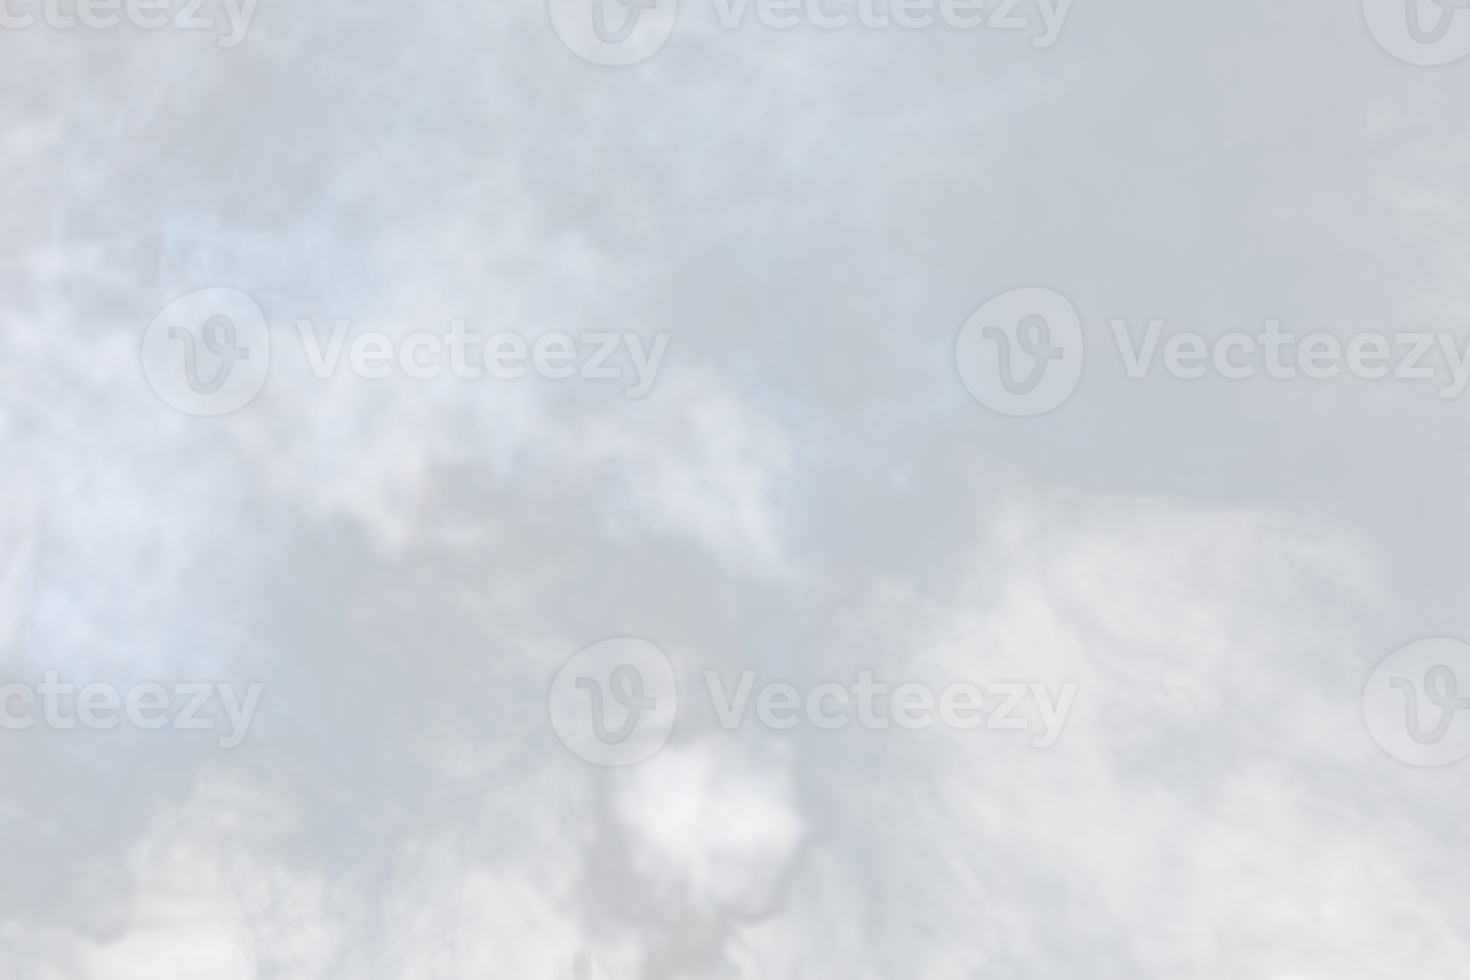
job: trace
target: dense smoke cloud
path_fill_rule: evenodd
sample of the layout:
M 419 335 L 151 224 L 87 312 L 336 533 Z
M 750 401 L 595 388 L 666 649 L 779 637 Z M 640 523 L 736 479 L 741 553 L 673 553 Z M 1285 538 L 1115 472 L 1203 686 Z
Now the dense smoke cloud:
M 1466 637 L 1465 396 L 1440 396 L 1467 341 L 1465 71 L 1396 59 L 1355 5 L 1018 3 L 1025 27 L 954 27 L 936 3 L 930 27 L 865 27 L 854 4 L 801 5 L 790 29 L 768 27 L 756 2 L 728 29 L 712 0 L 682 0 L 666 40 L 637 64 L 596 64 L 563 44 L 546 4 L 205 3 L 211 28 L 137 27 L 125 2 L 113 28 L 51 26 L 43 3 L 9 3 L 36 21 L 0 31 L 0 677 L 36 693 L 33 726 L 0 733 L 0 977 L 551 977 L 1455 977 L 1466 955 L 1457 768 L 1414 769 L 1379 748 L 1363 722 L 1363 684 L 1390 652 L 1422 637 Z M 552 678 L 579 651 L 620 636 L 651 642 L 670 662 L 680 707 L 666 746 L 640 765 L 603 769 L 569 751 L 547 715 Z M 961 328 L 987 301 L 1027 286 L 1056 292 L 1079 313 L 1087 359 L 1065 403 L 1033 418 L 996 413 L 972 398 L 955 360 Z M 142 353 L 148 326 L 179 298 L 213 287 L 244 292 L 263 311 L 270 373 L 245 407 L 213 418 L 179 412 L 149 385 Z M 755 703 L 769 684 L 849 690 L 865 671 L 889 686 L 1024 685 L 1023 729 L 865 726 L 852 699 L 844 728 L 765 726 Z M 1273 378 L 1263 346 L 1230 348 L 1223 363 L 1260 365 L 1237 381 L 1209 355 L 1222 336 L 1339 338 L 1341 374 Z M 1353 337 L 1428 334 L 1433 378 L 1369 378 L 1348 368 Z M 122 699 L 142 685 L 208 685 L 210 729 L 132 724 Z M 120 725 L 55 727 L 42 712 L 45 677 L 117 691 Z M 460 377 L 449 338 L 456 325 L 482 338 L 517 336 L 523 375 Z M 756 674 L 745 720 L 723 725 L 704 673 Z M 1076 695 L 1050 746 L 1033 686 Z M 254 683 L 262 694 L 238 747 L 219 684 L 241 699 Z M 1185 332 L 1207 344 L 1198 380 L 1168 368 Z M 356 338 L 387 337 L 386 377 L 365 375 Z M 1128 353 L 1160 319 L 1154 366 L 1130 378 Z M 581 372 L 605 336 L 617 378 Z M 554 334 L 571 338 L 577 373 L 556 372 Z M 333 371 L 322 362 L 338 321 L 348 323 Z

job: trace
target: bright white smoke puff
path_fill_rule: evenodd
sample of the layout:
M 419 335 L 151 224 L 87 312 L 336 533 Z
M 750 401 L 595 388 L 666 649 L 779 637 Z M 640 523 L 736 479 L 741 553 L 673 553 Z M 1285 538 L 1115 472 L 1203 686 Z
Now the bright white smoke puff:
M 648 980 L 719 974 L 720 949 L 732 926 L 753 926 L 781 911 L 786 887 L 818 829 L 816 811 L 801 788 L 800 758 L 793 742 L 756 733 L 742 737 L 717 729 L 707 729 L 669 743 L 647 763 L 608 770 L 601 777 L 601 835 L 588 862 L 594 911 L 628 926 L 651 927 L 664 936 L 663 952 L 648 964 Z

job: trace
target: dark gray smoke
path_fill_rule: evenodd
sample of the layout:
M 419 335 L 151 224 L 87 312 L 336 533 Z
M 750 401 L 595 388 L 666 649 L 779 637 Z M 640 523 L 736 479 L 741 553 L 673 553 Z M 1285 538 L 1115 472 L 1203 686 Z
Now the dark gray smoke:
M 924 27 L 847 25 L 767 28 L 753 0 L 739 28 L 723 29 L 713 0 L 682 0 L 669 43 L 634 66 L 593 65 L 560 41 L 543 0 L 512 4 L 259 1 L 238 44 L 225 3 L 205 2 L 210 29 L 113 27 L 50 27 L 42 0 L 8 4 L 37 21 L 0 41 L 0 684 L 208 684 L 265 685 L 246 740 L 225 750 L 222 701 L 203 709 L 216 728 L 0 729 L 0 978 L 838 978 L 1456 978 L 1467 950 L 1463 766 L 1416 770 L 1385 754 L 1364 728 L 1361 692 L 1376 663 L 1422 636 L 1467 637 L 1466 397 L 1439 398 L 1441 380 L 1173 379 L 1158 358 L 1146 379 L 1129 379 L 1109 321 L 1203 334 L 1424 332 L 1467 338 L 1466 63 L 1405 65 L 1376 44 L 1356 4 L 1073 2 L 1051 43 L 1034 0 L 1015 5 L 1025 29 Z M 890 683 L 1077 686 L 1061 738 L 1039 750 L 1034 702 L 1016 711 L 1030 730 L 769 729 L 754 719 L 763 686 L 853 685 L 863 670 Z M 975 402 L 954 367 L 959 328 L 987 299 L 1026 285 L 1058 290 L 1080 311 L 1088 359 L 1076 393 L 1045 416 L 1008 418 Z M 604 770 L 572 755 L 547 717 L 551 678 L 576 652 L 616 636 L 653 642 L 673 664 L 681 709 L 667 746 L 639 766 Z M 248 293 L 270 323 L 271 373 L 247 407 L 213 419 L 177 412 L 149 387 L 140 362 L 144 330 L 172 301 L 209 286 Z M 648 393 L 631 399 L 631 344 L 612 355 L 620 379 L 476 378 L 432 377 L 361 378 L 349 364 L 357 336 L 447 335 L 456 320 L 478 335 L 612 334 L 670 338 Z M 760 675 L 741 727 L 722 728 L 703 673 Z M 334 374 L 317 378 L 298 321 L 325 347 L 338 320 L 350 323 Z

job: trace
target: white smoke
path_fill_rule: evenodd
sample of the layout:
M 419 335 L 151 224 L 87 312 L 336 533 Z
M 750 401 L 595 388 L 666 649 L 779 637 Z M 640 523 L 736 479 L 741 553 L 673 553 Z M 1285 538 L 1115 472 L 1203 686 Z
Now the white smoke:
M 781 910 L 787 885 L 819 827 L 817 811 L 801 787 L 800 758 L 791 742 L 752 733 L 743 740 L 711 728 L 668 744 L 647 764 L 609 770 L 601 776 L 601 834 L 588 861 L 592 916 L 659 933 L 661 952 L 644 967 L 648 980 L 721 973 L 720 951 L 732 926 L 760 923 Z
M 1407 639 L 1464 635 L 1463 405 L 1407 384 L 1129 381 L 1116 360 L 1108 319 L 1199 329 L 1459 330 L 1467 275 L 1459 69 L 1411 69 L 1384 56 L 1347 5 L 1074 5 L 1057 44 L 1037 50 L 1023 31 L 722 30 L 708 4 L 685 3 L 670 45 L 638 67 L 591 66 L 561 46 L 541 5 L 260 4 L 245 42 L 224 50 L 210 31 L 0 31 L 0 680 L 265 682 L 250 740 L 223 754 L 209 732 L 0 731 L 0 976 L 9 977 L 954 977 L 1456 977 L 1466 956 L 1456 771 L 1407 772 L 1366 736 L 1357 697 L 1372 665 Z M 1037 751 L 1027 733 L 720 730 L 709 711 L 701 671 L 749 669 L 805 688 L 871 670 L 892 680 L 1078 684 L 1077 702 L 1055 747 Z M 314 378 L 295 331 L 298 319 L 388 333 L 609 331 L 673 337 L 657 382 L 644 399 L 578 382 Z M 575 651 L 612 636 L 641 636 L 667 651 L 680 679 L 681 720 L 662 754 L 623 773 L 594 770 L 564 752 L 544 714 L 549 680 Z M 958 327 L 987 298 L 1027 283 L 1059 289 L 1084 313 L 1088 366 L 1071 402 L 1037 420 L 1000 419 L 970 400 L 953 367 Z M 149 391 L 138 360 L 143 328 L 179 295 L 222 284 L 253 295 L 272 323 L 272 374 L 256 402 L 219 420 L 182 416 Z

